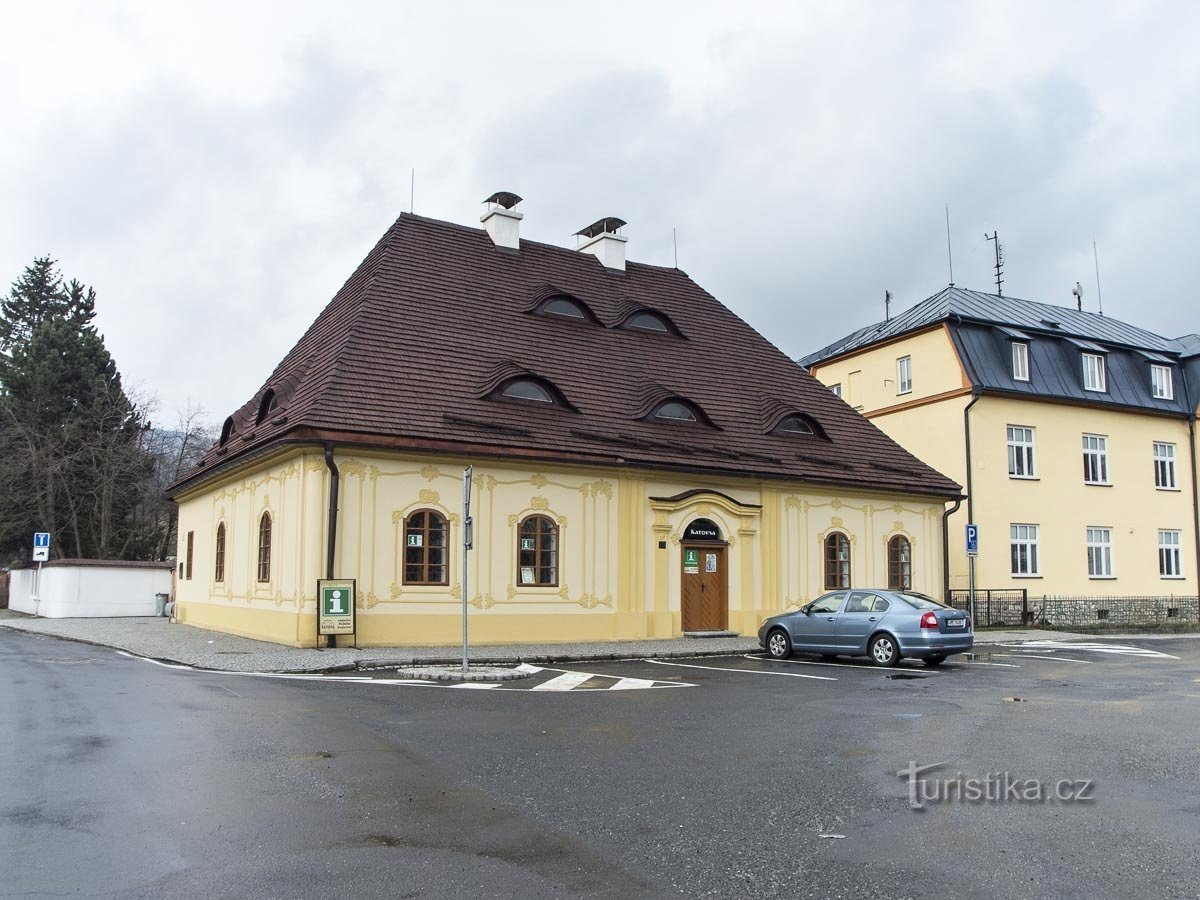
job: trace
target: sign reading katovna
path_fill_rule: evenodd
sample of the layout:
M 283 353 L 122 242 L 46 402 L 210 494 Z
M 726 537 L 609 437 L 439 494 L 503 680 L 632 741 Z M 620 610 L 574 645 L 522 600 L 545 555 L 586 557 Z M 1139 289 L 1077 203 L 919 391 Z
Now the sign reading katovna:
M 318 581 L 318 635 L 355 634 L 356 584 L 355 579 L 323 579 Z

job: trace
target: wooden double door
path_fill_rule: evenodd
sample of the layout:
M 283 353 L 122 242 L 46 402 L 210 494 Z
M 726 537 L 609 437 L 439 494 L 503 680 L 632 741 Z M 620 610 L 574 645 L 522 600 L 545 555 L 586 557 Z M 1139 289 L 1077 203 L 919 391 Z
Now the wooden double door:
M 699 544 L 683 544 L 682 549 L 682 587 L 681 608 L 682 630 L 686 632 L 699 631 L 725 631 L 728 625 L 726 550 L 725 545 Z

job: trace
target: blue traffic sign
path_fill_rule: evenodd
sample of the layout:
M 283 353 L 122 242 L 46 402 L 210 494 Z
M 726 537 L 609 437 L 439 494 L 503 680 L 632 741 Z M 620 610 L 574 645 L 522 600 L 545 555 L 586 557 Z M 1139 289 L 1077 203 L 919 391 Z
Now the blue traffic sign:
M 969 556 L 974 556 L 978 555 L 978 526 L 974 524 L 968 524 L 965 526 L 966 536 L 966 551 Z
M 48 548 L 50 545 L 50 534 L 45 532 L 34 533 L 34 539 L 33 546 L 36 548 Z
M 34 534 L 33 547 L 33 562 L 46 562 L 49 558 L 50 534 L 46 532 L 39 532 Z

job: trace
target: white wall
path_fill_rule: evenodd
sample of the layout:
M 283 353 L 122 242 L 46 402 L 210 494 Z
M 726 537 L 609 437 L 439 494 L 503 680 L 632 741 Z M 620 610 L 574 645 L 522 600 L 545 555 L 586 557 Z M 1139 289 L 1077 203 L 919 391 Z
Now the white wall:
M 171 594 L 173 574 L 169 568 L 137 568 L 109 566 L 50 566 L 42 570 L 38 601 L 33 596 L 37 575 L 34 569 L 15 570 L 11 573 L 9 605 L 12 610 L 48 617 L 92 617 L 151 616 L 155 614 L 155 593 Z

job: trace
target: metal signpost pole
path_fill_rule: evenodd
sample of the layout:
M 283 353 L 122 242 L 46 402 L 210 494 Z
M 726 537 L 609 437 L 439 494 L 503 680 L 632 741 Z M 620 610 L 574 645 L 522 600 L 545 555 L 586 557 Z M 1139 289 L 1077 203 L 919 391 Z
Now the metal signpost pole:
M 968 557 L 969 578 L 968 587 L 969 607 L 972 630 L 977 626 L 975 591 L 975 566 L 978 553 L 978 526 L 972 523 L 966 525 L 966 549 Z
M 462 567 L 462 671 L 465 675 L 469 671 L 468 652 L 468 599 L 469 595 L 468 584 L 469 580 L 468 551 L 472 549 L 473 537 L 473 524 L 470 512 L 470 508 L 473 467 L 468 465 L 463 474 L 463 544 Z

